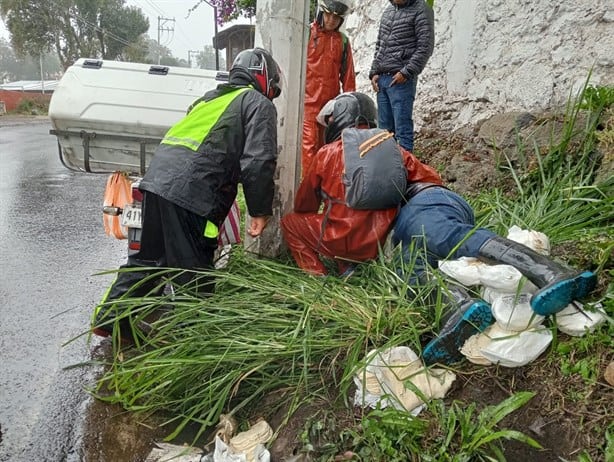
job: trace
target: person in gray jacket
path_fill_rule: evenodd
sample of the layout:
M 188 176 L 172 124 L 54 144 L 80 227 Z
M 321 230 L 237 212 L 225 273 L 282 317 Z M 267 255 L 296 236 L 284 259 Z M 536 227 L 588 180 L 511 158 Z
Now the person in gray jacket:
M 159 290 L 163 276 L 172 277 L 174 282 L 197 293 L 205 293 L 211 290 L 211 281 L 195 272 L 200 269 L 212 269 L 219 228 L 226 217 L 237 194 L 238 183 L 242 183 L 247 207 L 251 218 L 247 231 L 253 238 L 261 234 L 271 216 L 277 155 L 277 112 L 272 100 L 281 94 L 281 73 L 279 67 L 267 50 L 256 48 L 239 52 L 229 72 L 229 81 L 208 92 L 191 106 L 187 115 L 168 130 L 157 149 L 139 187 L 143 193 L 143 218 L 140 249 L 131 255 L 95 312 L 92 333 L 105 337 L 118 330 L 121 339 L 134 340 L 135 335 L 128 313 L 123 313 L 113 301 L 125 296 L 142 297 Z M 163 268 L 176 268 L 182 270 L 170 275 Z
M 413 106 L 416 93 L 417 79 L 432 54 L 434 46 L 434 14 L 432 8 L 422 0 L 391 0 L 381 18 L 374 56 L 369 75 L 373 89 L 377 94 L 378 118 L 378 126 L 394 133 L 399 144 L 408 151 L 413 152 L 414 140 Z

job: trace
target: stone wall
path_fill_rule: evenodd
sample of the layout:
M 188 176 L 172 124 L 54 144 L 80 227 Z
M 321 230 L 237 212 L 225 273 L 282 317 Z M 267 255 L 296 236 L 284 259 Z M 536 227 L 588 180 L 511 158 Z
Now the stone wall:
M 433 121 L 445 129 L 455 129 L 482 121 L 495 113 L 522 110 L 530 111 L 553 108 L 561 105 L 584 84 L 592 67 L 591 84 L 614 85 L 614 0 L 435 0 L 436 44 L 433 55 L 420 77 L 414 114 L 417 128 Z M 353 46 L 358 90 L 374 95 L 371 91 L 368 74 L 374 50 L 380 16 L 390 0 L 355 0 L 354 11 L 347 19 L 344 26 Z

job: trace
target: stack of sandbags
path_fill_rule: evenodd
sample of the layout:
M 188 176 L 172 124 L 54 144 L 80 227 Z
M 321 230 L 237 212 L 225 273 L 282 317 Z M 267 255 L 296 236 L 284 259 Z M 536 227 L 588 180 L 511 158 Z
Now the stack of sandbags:
M 483 332 L 470 338 L 460 350 L 471 362 L 487 365 L 495 363 L 508 367 L 516 367 L 524 365 L 539 357 L 551 343 L 552 331 L 543 325 L 544 317 L 537 314 L 531 309 L 530 302 L 531 297 L 538 289 L 513 267 L 506 265 L 490 265 L 473 258 L 465 257 L 457 260 L 440 262 L 439 269 L 465 286 L 481 286 L 482 299 L 490 303 L 495 323 Z M 605 321 L 603 310 L 599 307 L 593 312 L 580 311 L 582 305 L 577 302 L 577 307 L 571 305 L 554 316 L 557 328 L 570 335 L 582 335 L 595 329 L 597 325 Z M 507 238 L 523 244 L 544 255 L 549 255 L 550 246 L 548 237 L 542 233 L 513 226 L 509 231 Z

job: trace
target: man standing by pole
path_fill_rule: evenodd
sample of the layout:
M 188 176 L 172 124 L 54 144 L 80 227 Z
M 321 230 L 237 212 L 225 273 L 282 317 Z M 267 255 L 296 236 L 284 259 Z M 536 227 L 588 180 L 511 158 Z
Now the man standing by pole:
M 345 92 L 355 91 L 355 74 L 352 50 L 347 36 L 339 30 L 346 15 L 350 12 L 351 6 L 348 0 L 319 0 L 315 21 L 310 25 L 309 38 L 307 46 L 307 57 L 302 146 L 302 157 L 301 176 L 306 175 L 314 157 L 318 150 L 324 143 L 321 128 L 317 122 L 316 117 L 324 105 L 339 94 L 341 90 Z
M 394 133 L 399 144 L 408 151 L 413 152 L 414 140 L 413 106 L 415 98 L 418 75 L 422 72 L 433 51 L 434 45 L 434 16 L 432 8 L 422 0 L 389 0 L 390 4 L 382 15 L 374 57 L 369 74 L 373 89 L 377 94 L 378 118 L 378 127 Z

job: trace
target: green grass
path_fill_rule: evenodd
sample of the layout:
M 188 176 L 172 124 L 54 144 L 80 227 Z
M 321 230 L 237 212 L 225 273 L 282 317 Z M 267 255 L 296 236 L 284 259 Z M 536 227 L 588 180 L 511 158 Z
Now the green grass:
M 176 294 L 163 297 L 127 298 L 113 303 L 121 316 L 129 316 L 133 325 L 149 320 L 155 333 L 136 348 L 121 354 L 116 349 L 93 393 L 105 401 L 119 403 L 128 410 L 145 413 L 165 412 L 174 428 L 168 438 L 173 438 L 188 425 L 198 425 L 198 437 L 216 425 L 221 412 L 245 417 L 273 392 L 278 398 L 275 408 L 286 407 L 291 413 L 300 405 L 328 395 L 331 387 L 342 402 L 349 395 L 354 372 L 364 366 L 363 359 L 370 349 L 406 345 L 419 352 L 424 338 L 436 330 L 444 308 L 439 297 L 428 296 L 434 290 L 442 290 L 435 280 L 426 286 L 410 287 L 398 277 L 387 257 L 360 266 L 357 274 L 346 281 L 333 277 L 310 277 L 286 262 L 255 258 L 235 247 L 228 267 L 216 273 L 216 292 L 206 299 L 194 295 L 186 288 L 177 288 Z M 609 92 L 594 91 L 568 107 L 562 140 L 556 140 L 546 157 L 536 152 L 537 167 L 522 173 L 510 170 L 517 184 L 513 195 L 495 189 L 472 200 L 478 221 L 504 235 L 512 224 L 545 232 L 556 246 L 571 242 L 587 253 L 580 260 L 589 262 L 603 280 L 612 280 L 612 265 L 614 206 L 614 179 L 595 184 L 595 132 L 601 112 L 607 106 L 598 98 L 609 98 Z M 427 416 L 419 419 L 391 410 L 378 410 L 364 416 L 357 426 L 344 427 L 340 421 L 332 424 L 336 434 L 319 454 L 323 461 L 341 449 L 351 450 L 362 460 L 450 460 L 504 460 L 500 441 L 513 438 L 535 447 L 537 443 L 517 431 L 500 428 L 502 418 L 523 406 L 533 395 L 519 392 L 499 404 L 479 410 L 474 404 L 438 401 L 429 402 Z M 594 382 L 599 366 L 588 359 L 576 365 L 567 359 L 571 352 L 583 353 L 611 341 L 611 325 L 605 334 L 557 341 L 550 360 L 559 362 L 566 373 L 579 373 L 588 382 Z M 576 144 L 576 121 L 581 103 L 590 108 L 580 145 Z M 317 419 L 306 427 L 302 436 L 306 451 L 315 446 L 310 442 L 322 429 Z M 609 315 L 614 314 L 614 291 L 611 285 L 601 293 L 602 302 Z M 164 306 L 166 314 L 152 322 L 150 318 Z M 421 459 L 410 458 L 409 454 L 423 454 Z M 326 425 L 331 425 L 332 414 L 326 417 Z
M 467 461 L 504 460 L 500 445 L 501 439 L 515 439 L 536 448 L 541 447 L 536 441 L 519 432 L 511 430 L 500 430 L 496 427 L 504 417 L 521 407 L 533 397 L 533 393 L 521 392 L 512 396 L 495 406 L 489 406 L 478 412 L 474 403 L 468 406 L 456 401 L 447 406 L 440 400 L 430 403 L 428 407 L 431 419 L 436 424 L 429 426 L 429 420 L 411 416 L 408 413 L 389 408 L 373 411 L 362 420 L 360 429 L 350 431 L 352 444 L 351 451 L 358 456 L 358 460 L 399 462 L 408 461 L 448 461 L 453 462 Z
M 96 394 L 100 399 L 120 403 L 128 409 L 138 411 L 166 410 L 174 413 L 178 432 L 191 421 L 197 421 L 205 429 L 216 424 L 221 411 L 233 413 L 256 403 L 267 392 L 283 388 L 290 399 L 302 400 L 306 396 L 317 396 L 323 387 L 322 376 L 326 376 L 345 390 L 349 387 L 354 365 L 374 346 L 410 344 L 419 349 L 419 335 L 430 327 L 423 315 L 425 307 L 415 308 L 406 296 L 407 288 L 389 269 L 367 268 L 369 283 L 363 285 L 358 277 L 348 284 L 336 278 L 317 278 L 275 261 L 253 258 L 236 249 L 226 270 L 217 272 L 217 286 L 215 295 L 203 299 L 179 288 L 171 301 L 170 296 L 158 303 L 175 307 L 152 325 L 156 335 L 131 357 L 116 357 L 108 374 L 100 381 Z M 134 325 L 148 319 L 158 307 L 151 299 L 126 299 L 114 302 L 120 318 L 129 312 Z M 396 284 L 391 284 L 390 277 L 397 278 Z

